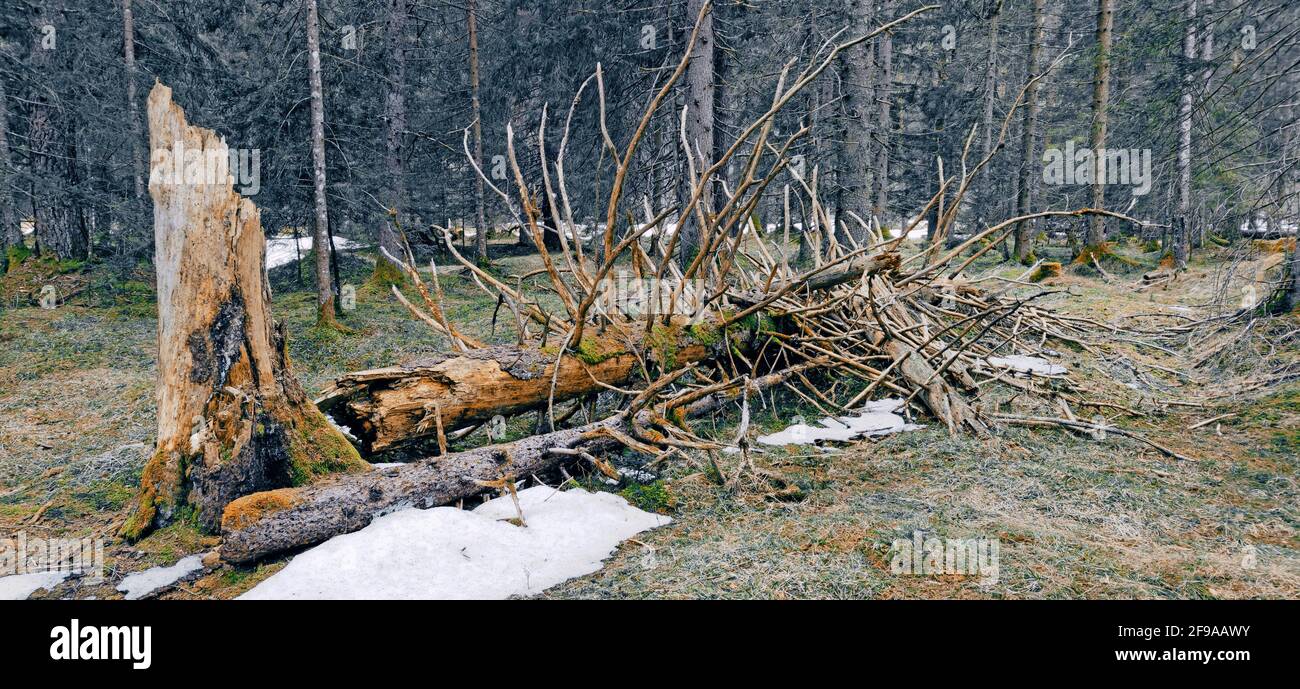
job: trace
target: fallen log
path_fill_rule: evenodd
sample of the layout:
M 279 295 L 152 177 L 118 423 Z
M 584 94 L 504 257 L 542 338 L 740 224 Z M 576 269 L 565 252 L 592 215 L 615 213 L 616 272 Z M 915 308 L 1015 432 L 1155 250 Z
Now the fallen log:
M 559 370 L 556 374 L 557 347 L 496 346 L 417 359 L 401 365 L 341 375 L 317 400 L 318 406 L 357 438 L 366 453 L 383 452 L 435 435 L 437 427 L 454 428 L 545 407 L 549 400 L 562 401 L 602 392 L 629 382 L 639 375 L 647 362 L 666 372 L 711 358 L 725 349 L 715 318 L 695 325 L 654 326 L 648 335 L 643 323 L 629 323 L 617 331 L 609 327 L 604 335 L 590 334 L 570 353 L 558 357 Z M 727 331 L 731 344 L 745 348 L 753 336 L 753 329 L 735 326 Z
M 554 372 L 559 348 L 533 345 L 488 347 L 418 359 L 403 364 L 342 375 L 317 400 L 317 405 L 358 440 L 364 453 L 383 452 L 434 436 L 437 428 L 460 427 L 485 421 L 497 415 L 507 416 L 545 407 L 551 400 L 558 402 L 597 393 L 629 383 L 643 373 L 643 363 L 650 362 L 663 374 L 715 357 L 733 346 L 745 351 L 752 342 L 760 319 L 741 320 L 723 328 L 718 315 L 710 315 L 694 326 L 679 318 L 669 325 L 646 328 L 644 321 L 625 323 L 588 335 L 560 358 L 558 375 Z M 857 258 L 772 287 L 768 291 L 740 294 L 730 301 L 753 309 L 793 290 L 825 290 L 897 267 L 898 254 L 886 252 Z
M 653 424 L 656 414 L 643 409 L 631 420 L 627 411 L 579 427 L 530 436 L 517 441 L 487 446 L 362 474 L 342 475 L 314 485 L 256 493 L 232 502 L 223 514 L 221 556 L 226 562 L 245 563 L 296 548 L 317 544 L 337 535 L 361 529 L 378 516 L 406 507 L 427 508 L 449 504 L 481 493 L 502 482 L 545 472 L 587 454 L 597 456 L 621 445 L 620 438 L 628 437 L 634 424 Z M 715 410 L 744 393 L 740 385 L 699 399 L 684 408 L 684 417 L 698 416 Z M 804 365 L 748 381 L 750 393 L 776 385 L 810 366 Z

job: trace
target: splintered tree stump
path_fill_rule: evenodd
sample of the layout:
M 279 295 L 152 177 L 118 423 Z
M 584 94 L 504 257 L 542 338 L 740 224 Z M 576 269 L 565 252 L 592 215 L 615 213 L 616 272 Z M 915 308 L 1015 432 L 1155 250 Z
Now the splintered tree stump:
M 158 432 L 156 449 L 144 468 L 139 495 L 122 533 L 132 540 L 192 509 L 204 527 L 216 530 L 226 504 L 249 493 L 303 484 L 322 474 L 365 470 L 369 468 L 345 437 L 315 408 L 290 371 L 283 330 L 272 322 L 264 265 L 265 240 L 257 207 L 234 191 L 224 163 L 228 160 L 228 145 L 212 131 L 188 125 L 182 109 L 171 101 L 172 89 L 156 83 L 149 96 L 147 109 L 153 168 L 148 189 L 153 199 L 159 317 L 157 403 Z

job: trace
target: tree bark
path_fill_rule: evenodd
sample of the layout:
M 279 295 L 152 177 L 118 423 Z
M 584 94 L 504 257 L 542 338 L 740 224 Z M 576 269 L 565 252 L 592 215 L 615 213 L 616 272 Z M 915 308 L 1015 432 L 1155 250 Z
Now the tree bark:
M 996 98 L 997 61 L 999 44 L 999 30 L 1004 0 L 990 0 L 991 4 L 984 18 L 988 25 L 987 48 L 983 86 L 983 94 L 981 125 L 981 160 L 987 158 L 993 150 L 994 109 Z M 993 184 L 992 165 L 986 165 L 980 173 L 979 188 L 978 222 L 982 225 L 989 222 L 996 214 L 996 201 L 997 193 Z
M 878 109 L 878 120 L 875 134 L 878 146 L 873 181 L 875 203 L 873 207 L 873 213 L 881 224 L 885 224 L 888 211 L 890 148 L 892 125 L 891 107 L 893 98 L 892 39 L 892 32 L 886 32 L 879 37 L 877 45 L 878 56 L 877 63 L 879 74 L 876 96 Z M 882 7 L 883 20 L 887 20 L 893 16 L 894 4 L 893 0 L 884 0 Z
M 60 83 L 56 57 L 68 52 L 68 48 L 58 49 L 58 41 L 73 39 L 59 31 L 66 28 L 55 23 L 54 47 L 46 47 L 44 26 L 62 17 L 64 3 L 60 0 L 54 0 L 45 4 L 45 14 L 33 16 L 32 29 L 33 36 L 31 68 L 42 79 L 31 95 L 28 138 L 30 150 L 30 167 L 35 179 L 32 190 L 37 247 L 41 254 L 62 259 L 83 259 L 86 255 L 87 240 L 81 230 L 77 205 L 69 189 L 74 173 L 71 166 L 70 145 L 67 118 L 62 109 L 52 102 L 50 85 Z
M 12 166 L 8 137 L 8 101 L 4 81 L 0 77 L 0 243 L 5 250 L 6 256 L 0 258 L 0 268 L 8 269 L 5 264 L 8 247 L 23 245 L 23 236 L 17 222 L 10 185 L 9 177 Z
M 1038 156 L 1038 127 L 1040 79 L 1029 84 L 1025 92 L 1026 103 L 1024 107 L 1022 126 L 1021 156 L 1015 216 L 1027 215 L 1033 205 L 1038 177 L 1035 173 L 1040 163 Z M 1028 47 L 1027 72 L 1031 81 L 1040 75 L 1042 46 L 1045 38 L 1045 0 L 1033 0 L 1032 11 L 1033 28 Z M 1032 221 L 1021 221 L 1015 227 L 1015 258 L 1022 263 L 1028 263 L 1034 250 L 1034 232 L 1036 223 Z
M 472 129 L 475 163 L 479 170 L 483 170 L 483 158 L 478 41 L 477 34 L 476 0 L 468 0 L 467 9 L 467 19 L 469 39 L 469 65 L 472 114 L 473 120 Z M 486 223 L 485 202 L 485 185 L 481 175 L 475 173 L 475 209 L 476 213 L 475 240 L 475 260 L 482 265 L 488 262 L 488 231 Z
M 606 391 L 608 385 L 621 386 L 641 373 L 640 362 L 646 357 L 656 360 L 661 368 L 672 369 L 698 362 L 717 354 L 723 340 L 712 323 L 692 328 L 677 326 L 656 329 L 647 338 L 643 322 L 628 324 L 626 336 L 616 337 L 612 329 L 598 340 L 587 338 L 575 354 L 560 357 L 559 374 L 555 375 L 556 354 L 533 346 L 493 346 L 456 355 L 441 355 L 415 360 L 403 365 L 345 374 L 323 393 L 317 404 L 360 440 L 363 451 L 370 453 L 393 449 L 420 439 L 433 437 L 439 428 L 450 429 L 485 421 L 498 414 L 508 416 L 546 407 L 550 398 L 558 402 Z M 739 329 L 729 333 L 731 343 L 743 346 L 752 333 Z
M 326 191 L 326 172 L 324 142 L 323 92 L 321 78 L 319 32 L 316 0 L 304 0 L 308 49 L 308 67 L 310 83 L 311 118 L 311 142 L 312 148 L 315 224 L 313 235 L 317 289 L 318 324 L 331 326 L 335 325 L 335 300 L 330 263 L 332 247 L 329 237 Z
M 519 479 L 540 474 L 577 459 L 583 452 L 594 457 L 620 447 L 613 433 L 629 434 L 633 422 L 624 411 L 609 418 L 577 427 L 527 437 L 514 442 L 487 446 L 308 487 L 270 491 L 250 495 L 229 505 L 222 521 L 221 558 L 229 562 L 246 563 L 287 550 L 320 543 L 332 537 L 364 528 L 377 516 L 407 506 L 426 508 L 447 504 L 488 491 L 484 483 Z M 717 409 L 741 395 L 741 390 L 733 389 L 698 400 L 684 408 L 684 417 L 694 417 Z M 790 372 L 778 372 L 748 382 L 750 395 L 788 379 Z M 649 416 L 642 410 L 642 423 Z
M 123 53 L 124 57 L 126 96 L 129 124 L 132 141 L 131 149 L 134 187 L 134 197 L 142 200 L 144 193 L 143 135 L 138 105 L 136 86 L 136 73 L 133 14 L 130 0 L 122 0 L 123 26 Z
M 730 351 L 730 346 L 745 350 L 755 339 L 754 329 L 736 325 L 722 331 L 716 318 L 709 318 L 697 325 L 656 326 L 647 336 L 644 320 L 624 325 L 620 334 L 612 325 L 601 337 L 591 336 L 560 358 L 559 373 L 555 373 L 556 352 L 534 346 L 496 346 L 415 360 L 402 365 L 346 374 L 321 394 L 316 403 L 357 438 L 367 453 L 384 451 L 435 436 L 439 429 L 449 429 L 484 421 L 496 415 L 510 415 L 546 407 L 550 399 L 558 402 L 607 391 L 609 386 L 622 386 L 640 375 L 642 362 L 650 361 L 664 371 L 675 370 Z M 769 295 L 797 288 L 801 290 L 822 290 L 897 268 L 898 254 L 885 252 L 848 261 L 793 284 L 777 283 L 767 292 L 733 295 L 732 303 L 748 307 L 760 306 Z
M 406 48 L 408 43 L 407 22 L 412 0 L 389 0 L 385 30 L 386 57 L 385 64 L 386 73 L 385 122 L 385 168 L 387 179 L 387 204 L 391 220 L 378 224 L 379 247 L 395 257 L 403 257 L 404 250 L 396 228 L 401 222 L 406 209 L 405 142 L 407 119 L 405 100 Z M 384 281 L 393 282 L 402 275 L 399 269 L 381 253 L 376 259 L 375 276 Z
M 1113 0 L 1098 0 L 1096 25 L 1097 51 L 1095 67 L 1092 107 L 1092 121 L 1089 145 L 1093 152 L 1092 207 L 1100 209 L 1105 208 L 1105 190 L 1104 167 L 1101 154 L 1106 146 L 1110 72 L 1110 61 L 1113 20 Z M 1096 214 L 1090 216 L 1086 244 L 1096 246 L 1105 241 L 1105 228 L 1103 216 Z
M 692 50 L 686 76 L 687 94 L 687 110 L 686 137 L 691 149 L 687 158 L 696 167 L 711 165 L 714 151 L 714 109 L 715 87 L 714 58 L 715 42 L 712 7 L 700 23 L 698 36 Z M 685 219 L 679 234 L 679 249 L 683 265 L 689 262 L 701 248 L 703 229 L 693 213 Z M 687 0 L 687 21 L 695 22 L 707 0 Z M 700 208 L 714 209 L 710 181 L 700 199 Z M 681 184 L 683 200 L 690 195 L 688 176 L 683 170 Z
M 836 215 L 835 219 L 837 238 L 845 230 L 860 243 L 866 235 L 853 216 L 868 222 L 871 212 L 872 128 L 871 119 L 873 86 L 871 63 L 871 45 L 863 42 L 851 48 L 844 56 L 842 107 L 843 137 L 838 150 Z M 848 18 L 855 34 L 869 32 L 873 19 L 873 0 L 851 0 L 848 4 Z
M 1194 100 L 1194 62 L 1196 57 L 1198 0 L 1187 0 L 1184 20 L 1185 24 L 1183 44 L 1182 91 L 1180 98 L 1178 127 L 1179 137 L 1177 160 L 1178 182 L 1177 206 L 1173 231 L 1173 254 L 1176 264 L 1181 267 L 1185 265 L 1190 253 L 1191 169 L 1191 148 L 1192 116 Z
M 202 525 L 216 529 L 226 503 L 249 493 L 300 484 L 327 473 L 368 469 L 352 446 L 311 403 L 289 369 L 283 329 L 272 322 L 264 261 L 265 242 L 257 207 L 234 191 L 229 176 L 222 184 L 189 184 L 160 175 L 149 181 L 154 204 L 155 257 L 159 315 L 157 403 L 158 443 L 142 474 L 140 494 L 122 533 L 133 540 L 174 519 L 186 505 L 195 510 Z M 152 150 L 171 151 L 174 145 L 220 157 L 228 155 L 225 142 L 210 130 L 188 125 L 181 109 L 172 102 L 171 89 L 158 83 L 148 97 L 148 118 Z

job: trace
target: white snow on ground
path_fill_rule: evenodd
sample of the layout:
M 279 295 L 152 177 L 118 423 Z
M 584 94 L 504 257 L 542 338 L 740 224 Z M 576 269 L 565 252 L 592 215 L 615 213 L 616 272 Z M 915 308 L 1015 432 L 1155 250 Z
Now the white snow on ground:
M 312 249 L 313 237 L 307 236 L 297 238 L 297 249 L 295 249 L 295 239 L 291 237 L 274 237 L 267 240 L 266 245 L 266 268 L 270 270 L 296 261 L 300 252 L 304 254 Z M 360 246 L 357 242 L 341 237 L 335 237 L 333 241 L 335 248 L 340 251 L 351 250 Z
M 72 573 L 67 571 L 56 571 L 54 572 L 38 572 L 0 577 L 0 600 L 25 600 L 34 592 L 39 589 L 50 589 L 68 577 Z
M 921 426 L 908 423 L 896 413 L 903 404 L 903 400 L 891 398 L 867 403 L 859 416 L 845 416 L 821 419 L 818 426 L 796 423 L 779 432 L 757 437 L 757 443 L 776 446 L 810 444 L 820 441 L 835 441 L 844 442 L 863 437 L 873 437 L 920 428 Z
M 1052 363 L 1045 359 L 1020 355 L 1011 355 L 1004 357 L 990 357 L 986 360 L 992 366 L 1011 369 L 1018 372 L 1027 373 L 1035 373 L 1045 375 L 1058 375 L 1068 373 L 1068 368 Z
M 470 511 L 447 507 L 402 510 L 377 518 L 365 529 L 336 537 L 295 557 L 285 568 L 243 595 L 241 599 L 496 599 L 535 594 L 571 578 L 595 572 L 621 541 L 670 522 L 669 518 L 639 510 L 617 495 L 580 490 L 558 491 L 543 485 L 517 493 L 527 527 L 508 522 L 518 515 L 509 496 L 496 498 Z
M 126 600 L 137 600 L 164 586 L 168 586 L 188 575 L 202 568 L 202 555 L 192 555 L 182 559 L 172 566 L 166 567 L 156 567 L 129 575 L 122 580 L 116 590 L 125 593 Z

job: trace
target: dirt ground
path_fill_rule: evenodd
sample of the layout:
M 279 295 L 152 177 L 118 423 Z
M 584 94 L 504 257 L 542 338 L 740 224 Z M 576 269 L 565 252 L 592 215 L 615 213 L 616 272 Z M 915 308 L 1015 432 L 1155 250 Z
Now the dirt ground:
M 755 461 L 787 476 L 803 490 L 803 500 L 775 500 L 751 490 L 725 490 L 716 483 L 705 458 L 659 466 L 643 485 L 608 486 L 593 478 L 578 478 L 589 487 L 620 491 L 643 507 L 668 513 L 675 522 L 622 545 L 601 571 L 550 589 L 544 598 L 1300 598 L 1300 490 L 1296 486 L 1300 449 L 1300 319 L 1295 314 L 1235 325 L 1165 351 L 1120 342 L 1093 352 L 1063 346 L 1053 350 L 1081 389 L 1118 400 L 1136 414 L 1112 409 L 1107 422 L 1144 434 L 1192 459 L 1178 462 L 1136 441 L 1110 434 L 1102 438 L 1050 429 L 999 428 L 992 438 L 954 437 L 934 426 L 852 446 L 766 448 Z M 6 302 L 0 313 L 0 534 L 108 538 L 108 583 L 93 585 L 74 579 L 34 597 L 118 597 L 112 586 L 126 574 L 210 549 L 217 540 L 181 522 L 131 547 L 114 539 L 153 439 L 155 326 L 146 273 L 130 288 L 77 296 L 53 311 Z M 1158 257 L 1129 245 L 1120 249 L 1139 265 L 1073 270 L 1047 284 L 1054 307 L 1100 321 L 1157 328 L 1234 311 L 1253 285 L 1261 291 L 1282 257 L 1262 250 L 1208 252 L 1168 287 L 1139 291 L 1141 271 L 1153 268 Z M 287 321 L 293 366 L 312 393 L 338 373 L 391 363 L 447 345 L 406 314 L 390 295 L 365 283 L 367 265 L 357 260 L 345 266 L 345 282 L 358 285 L 357 309 L 344 315 L 352 336 L 313 329 L 313 293 L 283 269 L 273 274 L 276 316 Z M 943 539 L 996 539 L 1001 552 L 997 580 L 974 576 L 894 574 L 891 545 L 918 532 Z M 480 338 L 508 342 L 508 325 L 492 323 L 493 302 L 451 271 L 442 277 L 450 319 Z M 162 594 L 169 598 L 234 597 L 283 566 L 285 558 L 250 568 L 221 566 Z M 796 415 L 817 419 L 816 411 L 778 394 L 755 411 L 755 433 L 780 430 Z M 1033 410 L 1009 391 L 990 391 L 984 403 L 1019 412 Z M 536 257 L 513 256 L 497 262 L 503 275 L 525 273 Z M 985 261 L 969 272 L 1014 277 L 1025 269 Z M 703 431 L 727 435 L 735 419 L 723 416 L 702 422 Z M 517 419 L 511 433 L 527 434 L 530 419 Z

